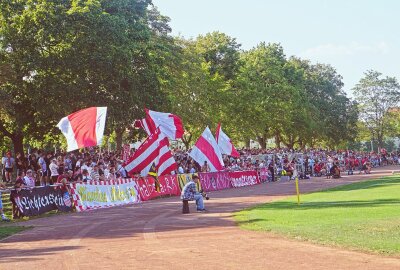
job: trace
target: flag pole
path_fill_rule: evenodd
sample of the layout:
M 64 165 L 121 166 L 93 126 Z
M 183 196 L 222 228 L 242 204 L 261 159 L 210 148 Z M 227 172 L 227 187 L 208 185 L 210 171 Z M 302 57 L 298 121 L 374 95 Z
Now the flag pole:
M 295 180 L 296 189 L 297 197 L 297 204 L 300 205 L 300 194 L 298 181 L 298 177 L 296 175 Z

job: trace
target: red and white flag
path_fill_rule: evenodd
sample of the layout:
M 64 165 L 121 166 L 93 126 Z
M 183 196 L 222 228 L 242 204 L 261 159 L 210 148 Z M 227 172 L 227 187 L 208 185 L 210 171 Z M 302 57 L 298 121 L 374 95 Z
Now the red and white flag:
M 165 138 L 161 140 L 159 144 L 160 152 L 157 160 L 156 161 L 156 167 L 158 176 L 172 174 L 170 173 L 177 169 L 177 165 L 175 160 L 169 148 L 169 142 L 167 137 L 165 137 Z
M 153 134 L 156 129 L 154 122 L 149 118 L 145 118 L 143 119 L 139 119 L 135 120 L 134 125 L 133 123 L 134 128 L 139 129 L 141 128 L 145 130 L 146 133 L 149 137 L 152 133 Z
M 66 138 L 68 146 L 67 149 L 68 152 L 81 148 L 95 146 L 101 144 L 104 132 L 107 111 L 107 107 L 91 107 L 73 113 L 61 119 L 57 126 L 61 131 Z
M 220 171 L 224 169 L 224 165 L 221 153 L 217 143 L 212 134 L 208 126 L 206 128 L 198 140 L 193 147 L 189 155 L 191 157 L 197 162 L 198 162 L 200 166 L 204 166 L 203 165 L 206 160 L 212 172 Z
M 235 148 L 230 139 L 222 130 L 221 128 L 221 124 L 219 123 L 217 127 L 216 134 L 216 140 L 222 154 L 230 155 L 231 156 L 236 157 L 240 157 L 240 155 Z
M 175 139 L 182 138 L 184 131 L 182 121 L 179 117 L 173 114 L 169 113 L 157 112 L 146 109 L 146 119 L 136 120 L 133 127 L 139 128 L 143 128 L 149 136 L 155 132 L 156 128 L 160 128 L 161 132 L 171 139 Z
M 175 170 L 177 165 L 168 147 L 169 145 L 168 139 L 165 135 L 161 133 L 159 129 L 156 129 L 155 133 L 149 136 L 141 145 L 134 154 L 129 160 L 124 168 L 131 174 L 140 172 L 140 176 L 147 176 L 153 164 L 157 165 L 156 166 L 158 175 L 168 174 Z

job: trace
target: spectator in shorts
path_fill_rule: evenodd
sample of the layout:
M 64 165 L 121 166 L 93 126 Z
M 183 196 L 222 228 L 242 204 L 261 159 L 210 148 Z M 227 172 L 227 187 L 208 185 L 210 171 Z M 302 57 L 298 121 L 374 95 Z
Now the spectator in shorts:
M 15 162 L 14 158 L 12 156 L 10 151 L 8 151 L 5 158 L 3 156 L 2 163 L 4 167 L 5 173 L 5 180 L 7 183 L 11 182 L 12 174 Z
M 59 177 L 58 168 L 59 168 L 57 164 L 57 160 L 56 159 L 52 159 L 51 164 L 49 166 L 50 171 L 51 175 L 51 179 L 50 184 L 56 183 L 57 181 L 58 175 Z

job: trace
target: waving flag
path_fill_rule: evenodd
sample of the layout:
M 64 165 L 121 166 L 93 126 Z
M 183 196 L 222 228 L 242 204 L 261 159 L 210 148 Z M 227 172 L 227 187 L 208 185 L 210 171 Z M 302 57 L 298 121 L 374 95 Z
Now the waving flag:
M 154 122 L 149 118 L 143 118 L 145 119 L 135 120 L 134 125 L 133 123 L 134 128 L 139 129 L 141 128 L 144 129 L 148 136 L 149 136 L 155 132 L 156 128 Z
M 156 167 L 158 175 L 159 176 L 170 174 L 171 174 L 171 172 L 177 169 L 177 165 L 175 160 L 169 148 L 169 142 L 167 137 L 165 137 L 165 138 L 161 140 L 159 144 L 160 152 L 157 160 L 156 161 Z
M 125 168 L 130 174 L 140 172 L 140 176 L 147 176 L 149 173 L 153 165 L 155 164 L 158 176 L 170 173 L 175 170 L 177 166 L 171 152 L 168 147 L 169 143 L 168 139 L 165 135 L 160 132 L 160 129 L 156 129 L 155 133 L 149 136 L 142 144 L 137 150 L 127 163 Z
M 222 130 L 219 122 L 216 132 L 216 140 L 222 154 L 226 154 L 235 157 L 240 157 L 240 155 L 235 148 L 230 139 Z
M 125 168 L 127 172 L 131 174 L 140 172 L 140 176 L 147 176 L 151 168 L 151 167 L 158 157 L 159 153 L 159 142 L 160 136 L 164 136 L 160 134 L 159 129 L 157 129 L 155 133 L 149 136 L 140 146 L 135 152 L 133 156 L 129 159 Z
M 136 120 L 133 127 L 138 128 L 143 128 L 149 136 L 155 132 L 156 128 L 160 128 L 161 133 L 165 134 L 169 139 L 175 139 L 182 138 L 184 131 L 182 121 L 179 117 L 173 114 L 169 113 L 157 112 L 146 109 L 146 119 Z
M 104 132 L 107 111 L 107 107 L 91 107 L 73 113 L 61 119 L 57 126 L 61 131 L 66 138 L 68 146 L 67 149 L 68 152 L 81 148 L 95 146 L 101 144 Z
M 211 172 L 219 171 L 223 170 L 224 166 L 222 155 L 219 148 L 217 143 L 212 134 L 208 126 L 206 128 L 192 149 L 189 155 L 191 157 L 202 166 L 206 160 L 209 166 L 210 166 Z

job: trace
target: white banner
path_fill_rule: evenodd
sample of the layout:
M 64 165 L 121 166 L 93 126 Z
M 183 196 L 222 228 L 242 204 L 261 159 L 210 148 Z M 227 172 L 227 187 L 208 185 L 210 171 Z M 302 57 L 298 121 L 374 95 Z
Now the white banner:
M 72 193 L 75 205 L 77 211 L 83 211 L 92 209 L 103 208 L 132 203 L 140 203 L 140 196 L 138 190 L 138 185 L 131 179 L 122 179 L 115 181 L 90 181 L 87 183 L 76 183 L 71 186 L 71 193 Z

